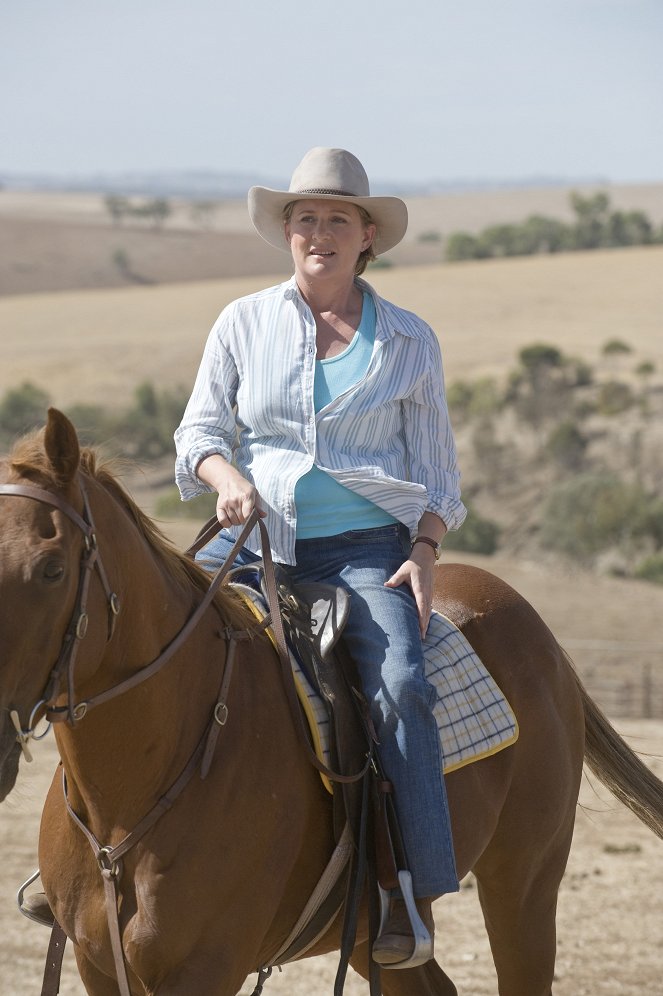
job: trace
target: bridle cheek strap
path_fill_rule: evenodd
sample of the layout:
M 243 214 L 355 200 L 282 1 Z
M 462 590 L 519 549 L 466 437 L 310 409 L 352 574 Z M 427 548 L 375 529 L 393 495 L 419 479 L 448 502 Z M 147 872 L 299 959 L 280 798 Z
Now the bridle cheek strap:
M 92 574 L 96 569 L 106 596 L 108 608 L 108 623 L 107 640 L 111 639 L 120 607 L 118 595 L 111 589 L 106 572 L 99 556 L 96 533 L 89 502 L 83 480 L 79 475 L 79 485 L 83 502 L 83 515 L 57 494 L 32 485 L 6 484 L 0 486 L 0 495 L 28 498 L 56 508 L 74 523 L 83 534 L 84 542 L 81 558 L 78 588 L 74 609 L 64 637 L 58 658 L 49 676 L 47 684 L 38 705 L 43 707 L 43 715 L 49 723 L 67 721 L 73 725 L 78 717 L 75 702 L 74 672 L 79 643 L 86 634 L 88 625 L 87 603 Z M 57 695 L 59 686 L 66 670 L 67 706 L 56 707 L 49 705 Z M 29 729 L 18 731 L 18 740 L 23 743 L 34 737 L 33 721 L 38 711 L 35 707 L 30 720 Z

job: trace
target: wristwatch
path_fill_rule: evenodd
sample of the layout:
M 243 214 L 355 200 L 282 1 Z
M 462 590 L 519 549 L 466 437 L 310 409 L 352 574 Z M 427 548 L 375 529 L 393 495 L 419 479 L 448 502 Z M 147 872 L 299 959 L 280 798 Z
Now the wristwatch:
M 422 535 L 417 535 L 412 543 L 412 547 L 418 543 L 424 543 L 432 548 L 435 553 L 435 560 L 438 561 L 440 557 L 441 548 L 441 544 L 437 542 L 430 537 Z

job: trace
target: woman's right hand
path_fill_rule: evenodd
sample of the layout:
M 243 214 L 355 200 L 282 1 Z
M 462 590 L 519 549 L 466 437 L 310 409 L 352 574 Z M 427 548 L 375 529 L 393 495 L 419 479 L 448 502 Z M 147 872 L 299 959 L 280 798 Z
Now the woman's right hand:
M 245 523 L 255 509 L 262 519 L 268 514 L 262 509 L 260 496 L 256 488 L 220 455 L 216 454 L 202 460 L 197 469 L 197 477 L 214 488 L 217 492 L 216 514 L 221 527 L 240 525 Z
M 222 527 L 245 524 L 255 508 L 262 519 L 267 514 L 261 507 L 259 494 L 255 487 L 243 478 L 240 477 L 240 481 L 231 483 L 218 493 L 216 508 L 217 519 Z

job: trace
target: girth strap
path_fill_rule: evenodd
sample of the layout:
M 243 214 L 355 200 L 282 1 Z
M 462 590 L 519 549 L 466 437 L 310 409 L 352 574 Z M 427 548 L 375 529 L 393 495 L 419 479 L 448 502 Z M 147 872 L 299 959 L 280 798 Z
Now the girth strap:
M 55 996 L 59 993 L 64 952 L 67 938 L 63 929 L 58 922 L 54 921 L 50 938 L 42 984 L 41 996 Z

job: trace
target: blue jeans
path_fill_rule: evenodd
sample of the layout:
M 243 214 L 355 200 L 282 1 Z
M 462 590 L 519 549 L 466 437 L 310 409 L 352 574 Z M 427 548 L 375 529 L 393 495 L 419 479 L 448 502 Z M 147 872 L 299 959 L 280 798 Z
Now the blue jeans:
M 345 587 L 351 594 L 349 619 L 343 634 L 355 660 L 379 740 L 379 753 L 386 776 L 393 782 L 396 806 L 416 897 L 435 896 L 458 890 L 447 800 L 442 773 L 438 730 L 432 711 L 436 693 L 425 677 L 422 646 L 415 600 L 408 586 L 389 589 L 383 584 L 409 556 L 409 532 L 401 525 L 351 531 L 328 537 L 296 541 L 296 566 L 280 565 L 295 582 L 318 581 Z M 196 557 L 210 570 L 216 570 L 226 559 L 233 542 L 222 530 Z M 235 560 L 236 566 L 250 564 L 259 558 L 244 548 Z

